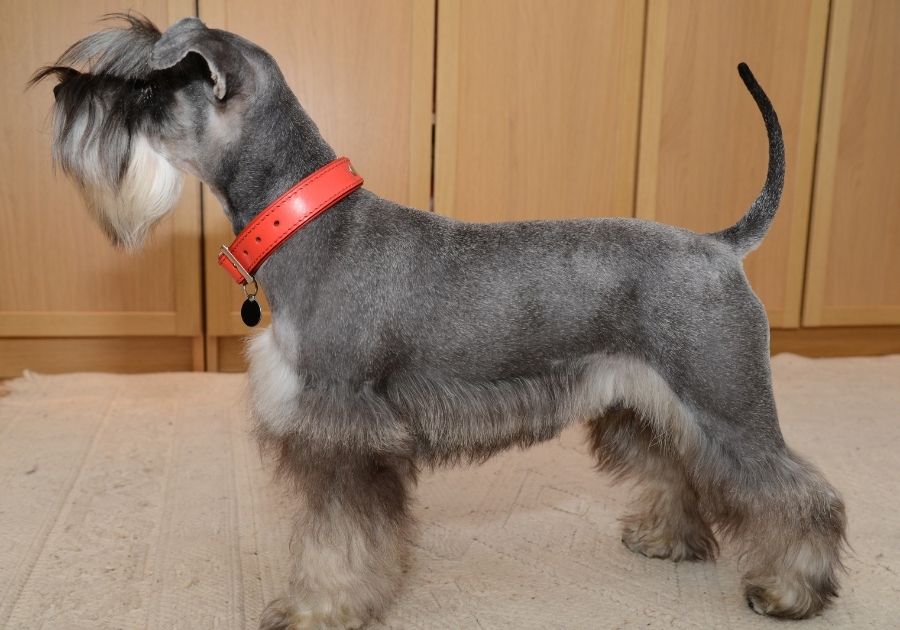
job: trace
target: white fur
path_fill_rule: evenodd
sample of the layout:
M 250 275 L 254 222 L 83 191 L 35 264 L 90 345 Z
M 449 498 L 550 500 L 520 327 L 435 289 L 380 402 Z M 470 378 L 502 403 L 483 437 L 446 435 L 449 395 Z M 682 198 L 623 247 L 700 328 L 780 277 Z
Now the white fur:
M 592 420 L 614 405 L 620 405 L 638 411 L 644 419 L 652 423 L 659 439 L 668 441 L 660 446 L 672 448 L 682 456 L 689 445 L 697 443 L 701 434 L 691 415 L 658 372 L 645 362 L 629 356 L 615 355 L 605 355 L 592 362 L 592 376 L 587 379 L 588 385 L 581 397 L 584 408 L 578 416 Z
M 284 435 L 290 433 L 296 415 L 301 384 L 299 375 L 283 350 L 285 344 L 279 344 L 275 335 L 275 325 L 273 325 L 248 340 L 246 350 L 249 366 L 250 401 L 254 414 L 259 421 L 264 423 L 267 429 L 277 435 Z
M 140 245 L 152 225 L 175 206 L 180 196 L 183 178 L 181 172 L 152 147 L 146 137 L 138 134 L 132 138 L 130 157 L 125 175 L 119 183 L 111 182 L 102 167 L 102 152 L 107 149 L 98 142 L 95 128 L 87 130 L 88 115 L 84 114 L 74 120 L 71 131 L 61 145 L 55 148 L 56 161 L 65 165 L 78 178 L 87 205 L 97 216 L 102 225 L 129 249 Z M 56 136 L 60 137 L 65 120 L 61 112 L 56 112 Z M 70 159 L 77 154 L 78 160 Z
M 151 226 L 175 206 L 180 196 L 183 181 L 182 174 L 157 152 L 143 136 L 136 136 L 133 141 L 129 166 L 118 190 L 113 190 L 101 185 L 93 187 L 88 193 L 91 197 L 90 201 L 96 211 L 103 214 L 112 228 L 126 247 L 136 247 L 142 242 Z

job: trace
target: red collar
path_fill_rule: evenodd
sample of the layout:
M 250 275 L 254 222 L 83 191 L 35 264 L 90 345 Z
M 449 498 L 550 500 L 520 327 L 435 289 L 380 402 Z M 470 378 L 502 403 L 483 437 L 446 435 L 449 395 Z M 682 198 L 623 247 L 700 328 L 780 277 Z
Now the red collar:
M 331 162 L 299 182 L 273 202 L 249 223 L 237 236 L 230 246 L 222 245 L 218 261 L 237 283 L 244 285 L 255 282 L 253 276 L 262 264 L 286 239 L 362 185 L 364 180 L 355 173 L 348 158 L 342 157 Z

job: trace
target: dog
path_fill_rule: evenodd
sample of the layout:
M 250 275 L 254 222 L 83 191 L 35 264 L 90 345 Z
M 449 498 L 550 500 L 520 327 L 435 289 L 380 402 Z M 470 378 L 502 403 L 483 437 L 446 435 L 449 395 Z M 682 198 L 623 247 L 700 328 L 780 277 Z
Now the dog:
M 776 214 L 784 182 L 784 145 L 776 112 L 745 64 L 739 73 L 762 113 L 769 140 L 769 166 L 763 190 L 735 226 L 707 235 L 642 220 L 614 218 L 473 225 L 398 205 L 359 187 L 281 244 L 256 275 L 271 305 L 272 325 L 248 343 L 249 381 L 255 433 L 301 501 L 292 547 L 292 574 L 284 596 L 263 610 L 260 629 L 357 628 L 381 617 L 398 592 L 414 528 L 410 499 L 419 468 L 478 462 L 513 446 L 524 447 L 556 437 L 569 425 L 584 423 L 598 468 L 644 483 L 634 512 L 624 518 L 623 544 L 636 553 L 675 561 L 710 560 L 717 556 L 716 533 L 739 540 L 746 571 L 742 581 L 748 604 L 757 613 L 793 618 L 814 616 L 837 595 L 846 521 L 843 501 L 821 473 L 784 444 L 770 382 L 768 317 L 743 273 L 742 258 L 760 244 Z M 52 137 L 54 162 L 75 179 L 96 219 L 114 243 L 133 249 L 178 199 L 182 171 L 196 175 L 213 189 L 237 235 L 284 192 L 337 157 L 288 87 L 274 59 L 260 47 L 238 36 L 186 17 L 163 33 L 142 16 L 124 15 L 120 24 L 80 40 L 32 80 L 57 77 Z

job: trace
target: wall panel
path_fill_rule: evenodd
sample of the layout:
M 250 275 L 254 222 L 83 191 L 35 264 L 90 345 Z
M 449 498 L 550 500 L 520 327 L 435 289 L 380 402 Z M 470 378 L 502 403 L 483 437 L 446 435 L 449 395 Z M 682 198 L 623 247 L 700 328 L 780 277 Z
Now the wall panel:
M 737 0 L 651 0 L 648 7 L 637 204 L 637 216 L 704 232 L 722 229 L 735 223 L 755 199 L 764 182 L 767 165 L 767 137 L 757 107 L 738 76 L 735 66 L 745 60 L 774 104 L 783 127 L 787 158 L 786 186 L 778 215 L 762 246 L 745 259 L 745 269 L 774 326 L 791 327 L 799 325 L 807 231 L 828 9 L 828 0 L 755 0 L 751 3 Z

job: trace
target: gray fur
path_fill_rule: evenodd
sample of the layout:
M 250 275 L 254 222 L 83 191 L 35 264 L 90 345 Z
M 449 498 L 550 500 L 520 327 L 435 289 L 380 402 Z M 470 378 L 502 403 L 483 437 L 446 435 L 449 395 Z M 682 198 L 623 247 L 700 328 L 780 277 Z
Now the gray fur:
M 31 85 L 53 74 L 61 81 L 54 90 L 56 97 L 54 140 L 54 161 L 81 183 L 85 178 L 80 170 L 81 154 L 93 143 L 106 148 L 100 168 L 108 186 L 115 186 L 121 180 L 130 156 L 130 139 L 144 115 L 134 111 L 144 108 L 149 85 L 146 81 L 150 73 L 149 56 L 160 33 L 146 18 L 132 15 L 115 15 L 110 17 L 120 17 L 128 23 L 128 28 L 109 28 L 83 39 L 69 47 L 53 65 L 40 69 L 32 79 Z M 80 74 L 72 66 L 89 65 L 91 74 Z
M 740 254 L 745 255 L 758 246 L 770 227 L 779 206 L 784 184 L 785 168 L 785 149 L 780 125 L 775 111 L 767 96 L 758 83 L 746 64 L 742 63 L 737 66 L 741 77 L 757 104 L 762 114 L 769 138 L 769 162 L 765 186 L 746 214 L 734 226 L 713 235 L 728 242 Z
M 229 45 L 225 37 L 216 34 L 205 26 L 198 18 L 183 18 L 165 33 L 154 46 L 151 55 L 150 64 L 154 69 L 161 70 L 169 69 L 181 61 L 190 53 L 196 53 L 203 57 L 210 71 L 210 76 L 213 86 L 213 92 L 217 99 L 223 100 L 227 92 L 228 81 L 225 68 L 219 66 L 218 59 L 228 59 Z
M 548 440 L 573 423 L 588 422 L 601 467 L 636 475 L 651 486 L 637 514 L 626 522 L 625 542 L 638 552 L 677 559 L 706 559 L 716 555 L 712 526 L 745 542 L 747 596 L 755 611 L 800 618 L 816 613 L 834 596 L 844 524 L 843 504 L 819 472 L 794 455 L 783 442 L 771 391 L 767 316 L 744 276 L 740 258 L 759 243 L 773 220 L 783 186 L 784 152 L 777 116 L 745 65 L 740 72 L 761 110 L 769 135 L 769 169 L 765 188 L 738 224 L 711 236 L 633 218 L 469 224 L 398 205 L 361 188 L 277 248 L 257 274 L 272 307 L 273 327 L 250 343 L 250 381 L 257 436 L 292 480 L 306 507 L 298 521 L 295 573 L 285 598 L 271 604 L 262 628 L 355 627 L 381 615 L 396 592 L 411 525 L 407 502 L 417 466 L 479 461 L 503 449 Z M 112 138 L 144 134 L 170 163 L 201 177 L 219 197 L 236 233 L 291 185 L 336 157 L 294 97 L 271 56 L 250 42 L 189 17 L 161 35 L 149 23 L 132 19 L 129 29 L 83 41 L 47 73 L 58 75 L 57 106 L 66 121 L 94 104 L 99 127 L 113 126 Z M 78 178 L 77 147 L 89 134 L 74 134 L 64 124 L 54 132 L 57 159 Z M 129 37 L 145 58 L 113 62 L 102 47 L 118 50 Z M 116 149 L 107 167 L 128 163 L 128 150 Z M 64 61 L 84 61 L 86 75 L 59 64 Z M 126 124 L 105 120 L 124 108 Z

